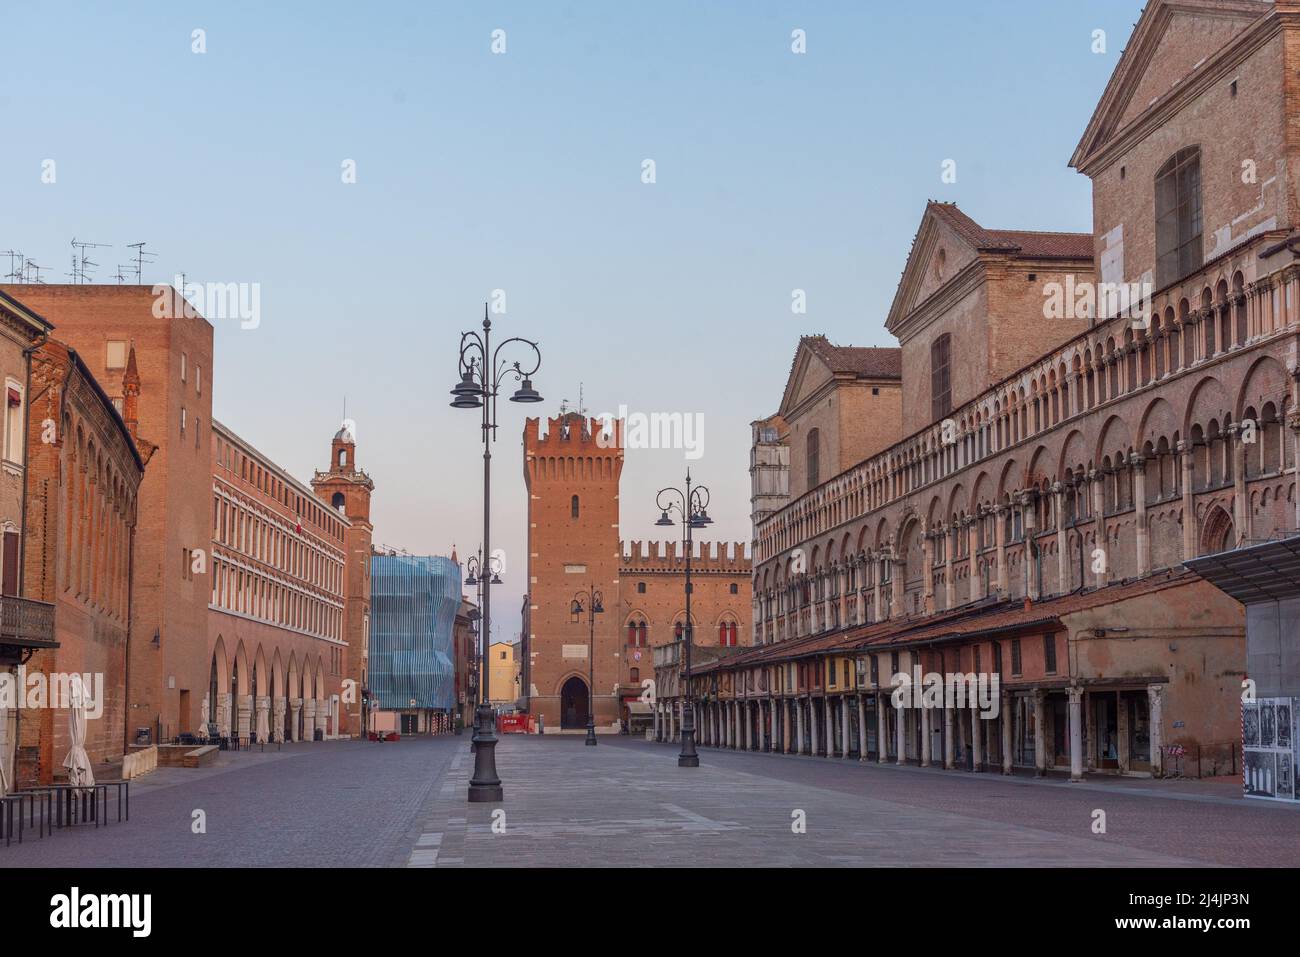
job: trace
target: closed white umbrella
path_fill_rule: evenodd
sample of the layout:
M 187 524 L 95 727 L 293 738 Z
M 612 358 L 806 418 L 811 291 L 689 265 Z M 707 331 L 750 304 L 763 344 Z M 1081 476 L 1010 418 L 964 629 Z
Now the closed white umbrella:
M 259 742 L 266 743 L 269 738 L 269 722 L 268 717 L 269 699 L 263 699 L 258 702 L 257 712 L 256 729 L 257 738 Z
M 93 770 L 85 746 L 87 735 L 86 692 L 80 676 L 73 674 L 71 684 L 71 699 L 69 713 L 69 724 L 71 748 L 62 765 L 69 771 L 69 783 L 76 787 L 87 787 L 94 784 Z

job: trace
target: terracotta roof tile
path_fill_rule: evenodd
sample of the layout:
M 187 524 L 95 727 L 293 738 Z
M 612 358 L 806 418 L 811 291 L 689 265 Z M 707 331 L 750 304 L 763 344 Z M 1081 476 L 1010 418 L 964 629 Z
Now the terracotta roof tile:
M 902 379 L 902 352 L 901 348 L 840 346 L 833 344 L 824 335 L 802 336 L 801 341 L 836 373 L 847 373 L 869 378 Z
M 955 232 L 978 250 L 1004 251 L 1026 258 L 1048 258 L 1091 259 L 1095 253 L 1092 233 L 1023 231 L 1019 230 L 992 230 L 982 227 L 954 204 L 931 201 L 927 207 L 945 221 Z

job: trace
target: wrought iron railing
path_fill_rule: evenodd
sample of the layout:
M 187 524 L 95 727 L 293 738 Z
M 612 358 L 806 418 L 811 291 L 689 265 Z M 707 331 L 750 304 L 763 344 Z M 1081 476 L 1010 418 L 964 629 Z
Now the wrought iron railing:
M 0 636 L 9 639 L 33 639 L 43 641 L 52 641 L 54 636 L 54 604 L 15 596 L 0 596 Z

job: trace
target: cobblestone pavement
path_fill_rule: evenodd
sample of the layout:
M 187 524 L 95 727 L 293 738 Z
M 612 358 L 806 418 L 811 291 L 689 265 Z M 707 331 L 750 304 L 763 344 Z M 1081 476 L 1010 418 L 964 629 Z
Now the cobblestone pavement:
M 434 788 L 442 779 L 453 755 L 469 748 L 468 736 L 446 736 L 387 743 L 339 741 L 285 745 L 282 750 L 222 752 L 217 765 L 200 769 L 161 768 L 131 784 L 130 821 L 118 825 L 111 793 L 108 827 L 79 827 L 37 840 L 30 831 L 22 845 L 0 846 L 0 868 L 19 866 L 151 866 L 237 867 L 388 866 L 406 863 Z M 206 813 L 206 834 L 192 834 L 192 814 L 198 808 Z
M 1300 848 L 1298 809 L 1232 798 L 1230 785 L 1140 781 L 1069 782 L 702 749 L 699 769 L 676 767 L 677 746 L 603 735 L 597 748 L 586 748 L 581 736 L 504 736 L 497 748 L 506 801 L 499 807 L 467 804 L 464 796 L 473 764 L 467 736 L 404 740 L 395 744 L 336 742 L 285 747 L 282 752 L 223 754 L 219 766 L 199 770 L 161 769 L 133 786 L 130 823 L 67 831 L 0 850 L 0 866 L 120 866 L 804 866 L 911 865 L 1112 866 L 1293 865 Z M 207 812 L 207 834 L 191 834 L 194 809 Z M 1091 832 L 1097 810 L 1106 812 L 1106 834 Z
M 467 756 L 451 769 L 409 862 L 413 866 L 655 866 L 856 866 L 860 865 L 1055 866 L 1195 866 L 1219 864 L 1293 865 L 1300 845 L 1300 819 L 1295 810 L 1225 797 L 1225 788 L 1164 787 L 1164 782 L 1060 782 L 820 759 L 702 750 L 700 769 L 678 769 L 675 746 L 607 736 L 596 749 L 584 748 L 580 738 L 505 737 L 500 747 L 498 764 L 506 787 L 503 818 L 489 806 L 466 805 L 462 797 L 472 765 Z M 1105 812 L 1106 834 L 1092 833 L 1097 810 Z M 807 826 L 801 834 L 793 826 L 800 817 Z

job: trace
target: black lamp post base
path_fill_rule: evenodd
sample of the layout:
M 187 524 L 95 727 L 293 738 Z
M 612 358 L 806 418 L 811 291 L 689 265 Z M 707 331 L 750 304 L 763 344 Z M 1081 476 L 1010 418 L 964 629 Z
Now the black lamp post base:
M 697 754 L 686 755 L 685 753 L 678 756 L 678 767 L 699 767 L 699 759 Z
M 590 728 L 585 741 L 585 746 L 596 746 L 598 742 L 594 733 Z
M 468 803 L 494 803 L 503 801 L 503 789 L 496 769 L 495 758 L 495 749 L 497 741 L 493 728 L 493 716 L 486 707 L 480 706 L 476 714 L 476 731 L 472 740 L 475 758 L 474 772 L 468 787 Z
M 499 803 L 503 801 L 503 789 L 501 785 L 476 785 L 471 783 L 468 790 L 468 803 Z

